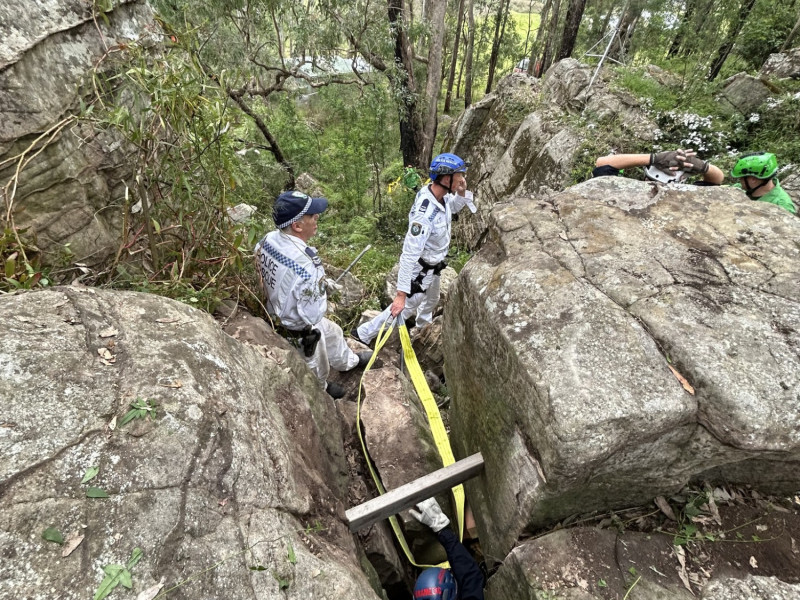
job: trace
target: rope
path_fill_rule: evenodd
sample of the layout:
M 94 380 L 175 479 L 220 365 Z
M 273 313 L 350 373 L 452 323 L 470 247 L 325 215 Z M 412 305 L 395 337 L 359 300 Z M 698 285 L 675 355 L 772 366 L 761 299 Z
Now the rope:
M 445 428 L 435 401 L 414 352 L 406 325 L 404 323 L 398 327 L 403 349 L 403 356 L 412 381 L 425 410 L 433 437 L 444 466 L 447 466 L 455 462 Z M 362 401 L 361 394 L 364 378 L 371 368 L 381 350 L 391 335 L 395 319 L 391 319 L 382 325 L 377 335 L 373 355 L 366 367 L 360 381 L 357 402 L 357 432 L 367 466 L 380 495 L 385 495 L 386 491 L 368 454 L 361 425 L 361 411 Z M 425 565 L 416 562 L 401 528 L 397 517 L 393 515 L 388 518 L 393 531 L 408 561 L 419 569 L 435 566 L 449 569 L 449 563 L 445 562 L 438 565 Z M 456 507 L 459 540 L 463 540 L 464 514 L 464 487 L 460 484 L 452 489 Z

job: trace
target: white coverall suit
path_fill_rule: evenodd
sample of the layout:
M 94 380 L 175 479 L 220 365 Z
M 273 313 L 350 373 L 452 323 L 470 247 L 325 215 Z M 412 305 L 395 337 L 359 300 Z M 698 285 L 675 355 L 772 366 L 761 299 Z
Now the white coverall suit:
M 310 326 L 319 331 L 321 336 L 312 357 L 308 357 L 300 350 L 306 363 L 324 385 L 328 377 L 331 367 L 339 371 L 348 371 L 359 363 L 358 355 L 348 348 L 341 327 L 326 318 L 327 300 L 324 269 L 315 248 L 309 246 L 299 238 L 276 230 L 268 233 L 255 247 L 255 254 L 258 270 L 267 299 L 267 308 L 273 318 L 277 317 L 281 326 L 291 331 L 298 331 Z M 298 346 L 293 339 L 287 338 L 293 345 Z
M 431 192 L 429 185 L 419 191 L 409 214 L 409 228 L 405 238 L 400 260 L 397 290 L 410 294 L 412 282 L 424 271 L 420 284 L 423 291 L 408 296 L 401 315 L 404 321 L 416 313 L 416 325 L 422 327 L 431 321 L 440 296 L 440 276 L 431 269 L 426 269 L 420 262 L 420 258 L 429 265 L 436 265 L 443 262 L 448 253 L 451 236 L 451 228 L 454 194 L 447 194 L 444 198 L 444 204 L 440 203 Z M 370 343 L 380 330 L 381 325 L 391 317 L 391 305 L 379 315 L 357 328 L 358 337 L 365 343 Z M 463 208 L 464 204 L 459 203 L 455 212 Z

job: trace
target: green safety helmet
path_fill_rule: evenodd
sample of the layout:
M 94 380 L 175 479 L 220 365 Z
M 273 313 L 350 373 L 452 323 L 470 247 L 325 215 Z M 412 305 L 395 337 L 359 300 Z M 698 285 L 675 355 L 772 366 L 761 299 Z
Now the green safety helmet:
M 741 178 L 751 176 L 760 179 L 771 179 L 778 169 L 778 163 L 775 154 L 764 152 L 757 152 L 743 155 L 736 164 L 731 172 L 732 178 Z

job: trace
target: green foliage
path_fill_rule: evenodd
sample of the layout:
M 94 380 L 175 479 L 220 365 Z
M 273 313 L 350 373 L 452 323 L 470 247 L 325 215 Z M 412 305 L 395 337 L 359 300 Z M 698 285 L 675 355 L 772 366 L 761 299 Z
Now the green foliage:
M 81 481 L 81 484 L 85 484 L 95 478 L 99 472 L 99 467 L 93 465 L 93 467 L 88 468 Z
M 107 565 L 103 569 L 105 576 L 94 595 L 92 600 L 102 600 L 111 594 L 116 587 L 121 584 L 125 588 L 132 589 L 132 577 L 130 571 L 140 560 L 142 556 L 142 551 L 138 548 L 134 548 L 130 558 L 125 566 L 114 564 Z
M 86 497 L 91 498 L 108 498 L 109 494 L 100 488 L 94 487 L 89 487 L 86 491 Z
M 287 559 L 290 564 L 297 564 L 297 559 L 293 545 L 290 539 L 288 541 Z
M 40 253 L 34 242 L 28 235 L 27 229 L 6 226 L 0 238 L 0 262 L 3 268 L 2 278 L 0 282 L 0 293 L 21 289 L 30 289 L 49 286 L 50 282 L 47 270 L 42 268 L 40 264 Z
M 273 571 L 273 578 L 278 582 L 279 590 L 284 590 L 289 588 L 290 584 L 289 579 L 280 575 L 277 571 Z
M 48 541 L 61 545 L 64 543 L 64 538 L 60 531 L 54 527 L 47 527 L 42 533 L 42 538 Z
M 758 112 L 746 116 L 725 110 L 715 98 L 721 87 L 719 82 L 708 83 L 703 80 L 688 82 L 683 86 L 678 82 L 675 87 L 661 85 L 641 68 L 616 68 L 612 80 L 612 85 L 626 90 L 635 96 L 649 115 L 658 125 L 655 144 L 640 150 L 649 152 L 653 149 L 688 148 L 696 150 L 703 158 L 710 160 L 727 174 L 740 153 L 764 149 L 776 154 L 781 165 L 800 163 L 800 84 L 792 81 L 783 81 L 776 84 L 776 90 Z M 608 125 L 603 125 L 600 137 L 584 142 L 588 155 L 601 156 L 608 153 L 597 147 L 607 145 L 613 148 L 614 144 L 605 144 L 610 132 Z M 590 168 L 581 162 L 576 168 L 583 174 Z M 621 152 L 634 152 L 615 146 Z
M 143 419 L 148 417 L 154 421 L 156 417 L 157 405 L 154 400 L 137 398 L 134 402 L 130 403 L 131 409 L 124 415 L 119 424 L 120 428 L 135 419 Z

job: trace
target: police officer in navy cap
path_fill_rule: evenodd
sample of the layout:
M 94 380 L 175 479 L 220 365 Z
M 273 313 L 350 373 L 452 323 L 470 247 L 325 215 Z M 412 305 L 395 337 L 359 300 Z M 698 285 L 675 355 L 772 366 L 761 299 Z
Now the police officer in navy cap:
M 328 201 L 324 198 L 313 198 L 299 191 L 287 191 L 280 194 L 274 203 L 273 218 L 277 229 L 268 233 L 255 247 L 255 259 L 262 287 L 266 296 L 266 305 L 277 331 L 301 352 L 306 362 L 334 399 L 344 397 L 344 389 L 334 382 L 327 381 L 330 370 L 346 371 L 367 365 L 373 351 L 356 353 L 349 349 L 339 326 L 325 317 L 327 309 L 327 294 L 325 272 L 316 249 L 308 245 L 308 241 L 316 234 L 319 215 L 327 209 Z

